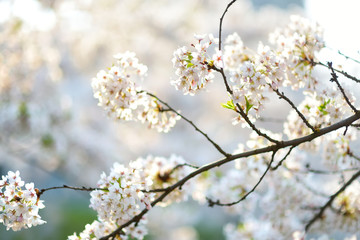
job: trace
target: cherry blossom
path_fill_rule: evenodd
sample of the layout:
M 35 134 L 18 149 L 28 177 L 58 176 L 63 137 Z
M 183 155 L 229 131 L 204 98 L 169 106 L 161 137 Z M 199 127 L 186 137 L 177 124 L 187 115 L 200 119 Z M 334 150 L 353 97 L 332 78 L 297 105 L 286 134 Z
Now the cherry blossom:
M 94 92 L 94 97 L 98 99 L 99 101 L 98 105 L 104 108 L 107 113 L 111 118 L 129 121 L 139 121 L 149 126 L 149 128 L 154 128 L 161 132 L 168 132 L 176 123 L 176 121 L 181 118 L 174 112 L 165 110 L 159 103 L 157 99 L 149 95 L 143 90 L 139 84 L 146 74 L 147 70 L 146 66 L 140 63 L 133 52 L 127 52 L 114 55 L 116 62 L 108 71 L 101 70 L 93 80 L 91 84 Z
M 35 189 L 33 183 L 26 183 L 23 181 L 21 179 L 19 171 L 13 172 L 10 170 L 6 176 L 2 176 L 2 180 L 0 180 L 0 208 L 2 209 L 0 212 L 0 222 L 4 224 L 7 228 L 7 230 L 11 229 L 14 231 L 18 231 L 24 228 L 29 228 L 33 226 L 40 225 L 46 223 L 46 221 L 42 220 L 38 213 L 39 209 L 43 209 L 44 207 L 43 200 L 39 200 L 37 193 L 37 189 Z M 21 188 L 25 185 L 25 189 Z

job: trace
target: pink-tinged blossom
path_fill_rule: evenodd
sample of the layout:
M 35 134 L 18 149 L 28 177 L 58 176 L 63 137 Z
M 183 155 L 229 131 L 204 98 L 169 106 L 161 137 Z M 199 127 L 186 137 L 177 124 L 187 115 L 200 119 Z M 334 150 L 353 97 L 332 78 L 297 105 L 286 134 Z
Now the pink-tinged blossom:
M 180 47 L 174 52 L 172 62 L 175 69 L 175 74 L 179 77 L 170 83 L 175 86 L 176 89 L 181 91 L 186 94 L 194 95 L 198 91 L 206 87 L 207 84 L 212 81 L 214 77 L 213 70 L 209 69 L 209 65 L 214 65 L 217 67 L 221 67 L 223 64 L 223 60 L 220 52 L 216 52 L 213 58 L 210 57 L 207 51 L 210 46 L 215 43 L 216 44 L 217 40 L 211 35 L 195 35 L 196 40 L 197 38 L 197 43 L 191 45 L 191 50 L 186 47 Z
M 38 213 L 39 209 L 41 209 L 45 207 L 42 200 L 39 200 L 33 183 L 25 183 L 21 179 L 19 171 L 13 172 L 9 171 L 7 176 L 2 176 L 0 188 L 0 223 L 3 223 L 7 228 L 7 230 L 11 229 L 14 231 L 18 231 L 24 228 L 29 228 L 33 226 L 40 225 L 46 223 L 46 222 L 42 220 Z M 25 189 L 21 188 L 25 185 Z
M 143 179 L 140 168 L 132 168 L 133 165 L 127 167 L 115 162 L 108 176 L 102 174 L 99 182 L 98 183 L 98 188 L 105 190 L 96 190 L 91 192 L 90 207 L 94 209 L 98 212 L 98 220 L 105 222 L 112 222 L 120 225 L 128 221 L 143 209 L 150 206 L 150 201 L 153 197 L 153 193 L 143 193 L 142 191 L 149 188 L 152 183 L 150 179 Z
M 116 63 L 107 71 L 102 70 L 98 72 L 97 76 L 93 79 L 91 84 L 94 92 L 94 96 L 99 101 L 98 105 L 104 108 L 107 114 L 112 118 L 117 120 L 132 121 L 139 121 L 148 125 L 149 128 L 154 128 L 161 132 L 168 132 L 176 123 L 179 118 L 174 112 L 168 111 L 163 111 L 162 107 L 155 98 L 150 96 L 143 90 L 139 84 L 146 74 L 147 70 L 146 66 L 140 63 L 133 52 L 127 52 L 123 53 L 115 54 Z
M 139 158 L 134 162 L 141 163 L 143 166 L 144 171 L 143 174 L 144 178 L 150 178 L 153 183 L 152 185 L 152 189 L 163 189 L 171 186 L 190 173 L 192 169 L 184 164 L 186 164 L 185 160 L 181 157 L 176 155 L 172 155 L 168 158 L 162 157 L 155 157 L 150 155 L 145 158 Z M 175 190 L 162 201 L 159 205 L 162 206 L 166 206 L 174 202 L 178 202 L 186 200 L 192 191 L 192 185 L 187 182 L 181 190 Z M 159 197 L 159 194 L 155 195 Z

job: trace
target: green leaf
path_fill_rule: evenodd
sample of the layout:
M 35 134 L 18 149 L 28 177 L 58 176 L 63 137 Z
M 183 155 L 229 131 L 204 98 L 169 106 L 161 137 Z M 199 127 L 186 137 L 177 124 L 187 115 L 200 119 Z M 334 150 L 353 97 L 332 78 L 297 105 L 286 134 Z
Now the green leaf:
M 240 232 L 245 230 L 245 224 L 243 223 L 239 223 L 237 226 L 237 230 L 241 231 Z
M 192 57 L 191 52 L 188 52 L 187 55 L 189 61 L 191 61 L 193 59 L 193 55 Z
M 189 62 L 187 65 L 187 68 L 193 67 L 194 65 L 194 64 Z
M 253 104 L 250 104 L 250 103 L 245 95 L 246 107 L 246 114 L 247 116 L 249 111 L 253 106 Z
M 28 119 L 27 118 L 29 117 L 29 113 L 28 108 L 26 102 L 21 102 L 19 106 L 18 107 L 18 113 L 20 118 Z
M 232 100 L 230 100 L 226 103 L 222 103 L 221 106 L 228 109 L 235 110 L 235 106 Z
M 41 137 L 41 142 L 42 146 L 46 148 L 50 148 L 54 146 L 54 141 L 55 143 L 54 139 L 51 134 L 46 134 Z
M 318 108 L 321 113 L 325 115 L 329 114 L 328 113 L 325 109 L 326 109 L 326 106 L 330 103 L 330 99 L 329 98 L 326 102 L 324 99 L 324 101 Z

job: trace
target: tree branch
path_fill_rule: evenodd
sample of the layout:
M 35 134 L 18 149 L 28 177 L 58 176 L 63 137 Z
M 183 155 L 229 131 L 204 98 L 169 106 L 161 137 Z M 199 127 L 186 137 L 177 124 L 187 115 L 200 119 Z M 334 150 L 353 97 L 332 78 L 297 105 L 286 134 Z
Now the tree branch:
M 279 98 L 283 99 L 287 102 L 288 102 L 291 107 L 296 111 L 299 116 L 303 121 L 308 128 L 309 128 L 314 132 L 316 132 L 316 129 L 309 123 L 305 117 L 297 108 L 291 100 L 287 97 L 286 97 L 284 93 L 279 93 L 281 92 L 277 89 L 274 89 L 269 83 L 269 85 L 274 92 L 279 96 Z
M 338 195 L 344 191 L 348 186 L 360 176 L 360 171 L 359 171 L 353 175 L 337 192 L 330 196 L 329 200 L 323 205 L 317 214 L 306 224 L 305 228 L 305 232 L 307 232 L 311 226 L 315 223 L 315 221 L 322 217 L 324 212 L 327 208 L 331 206 L 332 203 Z
M 349 99 L 345 93 L 344 90 L 340 84 L 338 80 L 338 77 L 335 72 L 333 67 L 332 66 L 332 62 L 328 62 L 328 66 L 331 71 L 331 76 L 333 77 L 329 80 L 332 82 L 335 82 L 337 86 L 341 92 L 345 100 L 351 109 L 356 113 L 359 111 L 351 104 L 351 103 Z
M 233 4 L 237 1 L 236 0 L 232 0 L 227 6 L 220 19 L 219 28 L 219 51 L 221 51 L 222 39 L 222 25 L 224 17 L 228 10 L 231 6 Z
M 237 102 L 236 106 L 238 110 L 235 111 L 240 114 L 243 119 L 244 117 L 244 119 L 251 128 L 253 130 L 260 136 L 264 137 L 265 138 L 271 142 L 277 144 L 278 144 L 281 142 L 272 138 L 266 134 L 260 131 L 250 120 L 244 111 L 238 103 Z
M 210 199 L 211 198 L 206 198 L 210 207 L 213 207 L 214 205 L 221 206 L 231 206 L 240 203 L 240 202 L 245 200 L 251 193 L 255 191 L 258 186 L 262 181 L 267 173 L 271 167 L 272 162 L 273 163 L 275 155 L 277 151 L 278 150 L 274 150 L 272 154 L 271 160 L 266 169 L 258 181 L 250 191 L 249 191 L 242 197 L 238 200 L 230 203 L 221 203 L 218 199 L 216 202 Z
M 333 51 L 335 51 L 340 55 L 344 57 L 345 57 L 346 60 L 351 60 L 356 63 L 360 64 L 360 61 L 354 58 L 348 56 L 343 53 L 339 50 L 336 50 L 328 46 L 325 47 Z
M 279 162 L 276 166 L 271 168 L 272 171 L 274 171 L 278 169 L 290 154 L 292 150 L 296 147 L 298 146 L 296 145 L 292 145 L 294 146 L 291 146 L 287 153 Z
M 38 198 L 39 197 L 45 192 L 50 190 L 59 189 L 69 189 L 83 191 L 90 191 L 99 190 L 103 190 L 105 189 L 97 188 L 87 187 L 81 186 L 83 187 L 74 187 L 66 185 L 62 185 L 64 186 L 60 186 L 54 187 L 46 188 L 39 190 L 39 192 L 37 194 Z
M 338 70 L 340 69 L 333 68 L 335 72 L 339 73 L 340 74 L 341 74 L 347 78 L 352 80 L 358 83 L 360 83 L 360 79 L 353 76 L 344 71 Z M 326 67 L 329 69 L 330 69 L 328 65 L 321 62 L 311 62 L 311 64 L 316 65 L 318 65 Z
M 160 99 L 155 95 L 151 93 L 145 91 L 146 94 L 154 98 L 167 107 L 168 109 L 169 110 L 173 112 L 179 116 L 184 120 L 194 127 L 195 130 L 197 131 L 207 139 L 220 153 L 226 157 L 230 156 L 232 155 L 226 152 L 205 133 L 196 126 L 193 122 L 177 111 L 168 104 L 162 100 Z
M 243 158 L 260 154 L 268 152 L 273 152 L 286 147 L 297 145 L 307 142 L 343 127 L 348 126 L 354 122 L 360 119 L 360 113 L 357 113 L 339 122 L 327 127 L 320 129 L 316 132 L 306 136 L 299 138 L 291 140 L 281 142 L 278 144 L 269 145 L 269 146 L 241 153 L 232 155 L 211 163 L 204 165 L 183 178 L 176 183 L 171 186 L 156 199 L 151 203 L 151 206 L 154 206 L 161 201 L 174 190 L 196 176 L 204 172 L 232 161 L 236 159 Z M 144 209 L 142 212 L 135 216 L 127 222 L 120 226 L 113 232 L 101 238 L 101 240 L 106 240 L 112 238 L 116 236 L 126 227 L 133 223 L 140 221 L 143 216 L 150 210 Z
M 338 170 L 331 171 L 321 170 L 314 169 L 310 168 L 311 167 L 307 165 L 306 167 L 307 171 L 305 172 L 300 172 L 303 173 L 307 173 L 311 172 L 311 173 L 327 175 L 338 174 L 342 174 L 344 172 L 352 171 L 356 171 L 360 170 L 360 168 L 350 168 Z

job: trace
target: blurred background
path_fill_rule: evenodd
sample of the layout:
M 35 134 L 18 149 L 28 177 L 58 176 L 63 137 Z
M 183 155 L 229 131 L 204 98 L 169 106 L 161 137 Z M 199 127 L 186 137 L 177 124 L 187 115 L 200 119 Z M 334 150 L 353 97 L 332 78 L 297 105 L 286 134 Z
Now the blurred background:
M 232 113 L 220 106 L 228 100 L 221 79 L 217 77 L 207 90 L 196 96 L 184 96 L 170 85 L 170 79 L 175 78 L 171 60 L 173 52 L 178 47 L 192 43 L 194 34 L 213 33 L 217 38 L 219 21 L 228 1 L 210 0 L 190 0 L 176 1 L 154 0 L 105 0 L 101 1 L 87 0 L 72 1 L 68 0 L 0 0 L 0 173 L 5 176 L 8 171 L 20 170 L 22 179 L 26 182 L 34 182 L 38 189 L 66 184 L 72 186 L 95 186 L 101 173 L 108 172 L 114 161 L 125 163 L 150 154 L 168 157 L 173 153 L 183 156 L 188 162 L 198 165 L 214 161 L 221 156 L 206 140 L 183 121 L 179 121 L 174 129 L 166 134 L 161 134 L 138 123 L 115 122 L 107 117 L 94 98 L 90 84 L 92 79 L 99 70 L 111 66 L 114 54 L 128 50 L 136 53 L 140 62 L 148 66 L 148 75 L 143 83 L 144 88 L 160 97 L 195 123 L 228 152 L 232 152 L 239 143 L 247 139 L 250 130 L 231 125 Z M 345 34 L 354 34 L 354 28 L 346 33 L 347 21 L 355 21 L 344 17 L 332 22 L 328 20 L 336 1 L 262 0 L 238 0 L 228 12 L 224 22 L 223 37 L 236 31 L 247 46 L 255 48 L 259 41 L 267 42 L 267 35 L 277 27 L 286 25 L 290 15 L 295 14 L 311 17 L 325 24 L 334 47 L 357 54 L 358 48 L 354 51 L 357 36 L 344 39 Z M 47 224 L 18 232 L 6 231 L 5 226 L 0 226 L 0 239 L 64 239 L 75 232 L 82 232 L 86 223 L 91 223 L 96 217 L 96 213 L 89 208 L 89 194 L 70 190 L 47 191 L 43 196 L 46 207 L 40 214 Z M 166 209 L 156 208 L 151 211 L 149 218 L 150 239 L 170 240 L 223 239 L 222 225 L 233 218 L 223 214 L 221 209 L 201 207 L 195 202 L 174 205 Z M 284 120 L 290 108 L 285 103 L 274 99 L 265 114 Z M 260 123 L 259 127 L 269 127 L 275 132 L 282 132 L 282 123 Z M 352 10 L 356 1 L 343 1 L 341 6 Z M 322 16 L 320 12 L 327 12 L 329 16 Z M 301 100 L 294 97 L 296 103 Z

